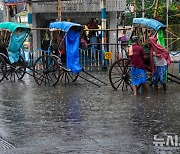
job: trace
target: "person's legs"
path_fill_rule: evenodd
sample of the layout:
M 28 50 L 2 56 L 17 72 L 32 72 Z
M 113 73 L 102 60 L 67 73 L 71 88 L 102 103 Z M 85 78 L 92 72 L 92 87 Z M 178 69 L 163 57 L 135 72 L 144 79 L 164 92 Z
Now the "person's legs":
M 91 54 L 92 57 L 91 58 L 93 63 L 95 59 L 95 52 L 96 50 L 94 45 L 92 45 L 91 52 L 92 56 Z
M 158 90 L 158 84 L 156 85 L 154 85 L 154 92 L 156 92 L 157 94 Z
M 133 95 L 136 96 L 137 94 L 137 86 L 135 85 L 133 85 Z
M 152 77 L 154 88 L 154 92 L 158 92 L 158 82 L 159 78 L 158 75 L 159 77 L 158 70 L 158 66 L 155 66 L 154 69 L 154 73 Z
M 131 80 L 133 92 L 134 95 L 137 95 L 137 86 L 136 85 L 138 84 L 136 83 L 137 81 L 136 75 L 137 77 L 136 68 L 132 66 L 131 65 L 130 70 Z
M 144 83 L 143 85 L 143 89 L 144 93 L 148 93 L 149 89 L 148 91 L 148 87 L 147 83 Z
M 139 75 L 140 76 L 139 79 L 139 84 L 142 85 L 142 93 L 148 93 L 148 89 L 147 80 L 146 72 L 144 70 L 140 70 Z
M 133 87 L 133 91 L 134 95 L 137 95 L 137 91 L 140 89 L 141 85 L 143 86 L 143 90 L 144 90 L 146 94 L 148 91 L 148 90 L 146 82 L 147 82 L 146 73 L 143 69 L 136 68 L 132 66 L 131 65 L 131 70 L 130 72 L 131 76 L 131 80 Z
M 167 91 L 166 83 L 164 83 L 163 86 L 164 91 Z
M 167 78 L 166 76 L 167 74 L 167 66 L 161 66 L 160 70 L 159 79 L 161 84 L 162 84 L 164 92 L 165 91 L 167 91 L 166 83 L 167 81 L 166 82 Z
M 137 86 L 137 91 L 141 89 L 142 84 L 141 84 Z

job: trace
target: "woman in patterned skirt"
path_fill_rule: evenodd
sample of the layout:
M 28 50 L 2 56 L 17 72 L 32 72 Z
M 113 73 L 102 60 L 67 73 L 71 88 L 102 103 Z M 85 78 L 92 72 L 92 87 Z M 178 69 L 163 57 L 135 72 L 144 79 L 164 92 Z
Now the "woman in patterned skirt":
M 130 64 L 131 70 L 130 72 L 131 76 L 131 80 L 133 88 L 133 91 L 134 95 L 137 95 L 137 90 L 139 86 L 143 85 L 143 87 L 146 93 L 148 91 L 146 82 L 147 82 L 146 74 L 145 69 L 145 64 L 144 60 L 145 54 L 143 47 L 139 45 L 139 38 L 137 36 L 133 36 L 132 39 L 133 43 L 131 47 L 130 46 L 129 54 L 128 52 L 130 59 Z

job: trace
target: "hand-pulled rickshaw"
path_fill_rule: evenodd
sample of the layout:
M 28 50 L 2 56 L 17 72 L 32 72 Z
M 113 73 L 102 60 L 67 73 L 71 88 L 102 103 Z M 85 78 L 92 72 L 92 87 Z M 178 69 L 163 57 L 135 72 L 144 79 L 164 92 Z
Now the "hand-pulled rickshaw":
M 3 81 L 4 78 L 11 80 L 19 80 L 23 78 L 26 72 L 26 63 L 25 65 L 24 57 L 23 44 L 25 40 L 30 32 L 30 28 L 25 25 L 20 23 L 10 22 L 4 22 L 0 23 L 0 68 L 0 82 Z
M 149 43 L 148 41 L 150 36 L 157 35 L 158 41 L 158 43 L 162 45 L 163 46 L 165 46 L 164 38 L 163 33 L 166 27 L 165 25 L 154 19 L 140 18 L 134 18 L 133 20 L 132 35 L 135 35 L 139 37 L 140 39 L 140 45 L 142 45 L 143 46 L 146 53 L 146 57 L 145 63 L 147 66 L 147 76 L 150 82 L 151 82 L 151 72 L 149 69 L 150 62 L 149 53 Z M 121 87 L 122 91 L 127 90 L 128 90 L 129 87 L 132 91 L 130 76 L 130 62 L 129 58 L 123 58 L 114 62 L 110 68 L 109 73 L 109 79 L 112 87 L 116 90 Z M 172 74 L 167 73 L 170 75 Z
M 57 84 L 59 80 L 66 85 L 67 82 L 75 82 L 77 79 L 79 77 L 97 86 L 99 86 L 98 84 L 91 81 L 81 75 L 80 72 L 82 72 L 88 75 L 98 81 L 104 84 L 106 84 L 104 82 L 96 78 L 89 73 L 82 69 L 82 68 L 79 63 L 79 51 L 80 33 L 82 29 L 81 25 L 76 23 L 68 22 L 62 21 L 64 22 L 60 22 L 56 21 L 58 22 L 51 22 L 49 28 L 50 32 L 54 32 L 56 36 L 51 38 L 50 45 L 47 51 L 43 51 L 45 52 L 35 61 L 33 69 L 33 75 L 35 80 L 38 85 L 40 85 L 43 83 L 50 85 L 55 85 Z M 54 48 L 54 44 L 56 44 L 56 47 Z

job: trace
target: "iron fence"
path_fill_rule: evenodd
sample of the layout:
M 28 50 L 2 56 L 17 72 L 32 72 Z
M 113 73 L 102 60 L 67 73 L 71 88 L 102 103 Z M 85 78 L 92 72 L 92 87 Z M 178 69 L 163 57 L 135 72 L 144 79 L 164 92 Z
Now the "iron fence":
M 126 54 L 127 48 L 127 44 L 122 46 L 122 44 L 112 43 L 108 43 L 102 44 L 98 43 L 96 44 L 89 44 L 88 48 L 84 49 L 81 49 L 80 47 L 80 63 L 83 68 L 87 70 L 101 70 L 102 68 L 111 66 L 113 62 L 120 58 L 121 57 L 125 58 L 126 56 L 127 58 L 127 52 Z M 111 56 L 107 57 L 106 57 L 105 53 L 107 53 Z
M 113 62 L 121 57 L 126 57 L 126 49 L 127 45 L 122 47 L 122 46 L 123 45 L 114 43 L 115 44 L 110 43 L 112 44 L 107 43 L 105 44 L 96 43 L 98 44 L 89 44 L 87 48 L 79 48 L 79 62 L 83 69 L 88 70 L 101 70 L 102 68 L 111 66 Z M 36 60 L 39 57 L 48 52 L 42 49 L 39 48 L 32 51 L 26 49 L 25 52 L 25 59 L 29 66 L 33 66 L 33 64 Z M 109 53 L 110 55 L 111 56 L 106 59 L 105 58 L 105 53 Z

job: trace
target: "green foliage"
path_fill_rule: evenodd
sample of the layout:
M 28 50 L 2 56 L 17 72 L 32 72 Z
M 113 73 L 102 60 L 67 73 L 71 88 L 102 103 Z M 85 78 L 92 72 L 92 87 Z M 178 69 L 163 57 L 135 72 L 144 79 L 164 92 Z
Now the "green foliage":
M 177 7 L 177 6 L 174 5 L 176 4 L 170 4 L 169 8 L 169 12 L 168 15 L 169 16 L 168 20 L 169 24 L 180 24 L 180 20 L 179 20 L 180 18 L 178 16 L 179 11 Z M 167 6 L 165 5 L 163 5 L 159 7 L 157 17 L 161 22 L 165 24 L 166 22 L 167 10 Z
M 131 25 L 132 23 L 133 17 L 133 13 L 129 12 L 125 14 L 126 24 L 127 25 Z
M 169 7 L 169 24 L 175 24 L 173 23 L 180 24 L 180 11 L 179 11 L 177 6 L 180 5 L 180 1 L 178 0 L 173 0 Z M 166 22 L 166 14 L 167 10 L 166 5 L 166 0 L 159 0 L 158 10 L 157 13 L 157 17 L 156 19 L 165 24 Z M 154 0 L 144 0 L 145 2 L 145 9 L 146 7 L 145 13 L 145 17 L 148 18 L 153 18 L 154 11 L 155 5 L 152 5 Z M 137 4 L 137 17 L 142 17 L 142 0 L 136 0 Z M 126 17 L 126 25 L 130 25 L 132 22 L 133 16 L 134 18 L 134 13 L 128 12 L 127 11 L 125 15 Z M 134 0 L 126 0 L 127 5 L 133 5 Z M 146 9 L 149 8 L 151 9 Z M 152 9 L 151 7 L 152 6 Z

